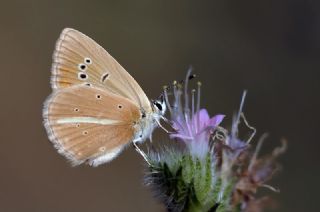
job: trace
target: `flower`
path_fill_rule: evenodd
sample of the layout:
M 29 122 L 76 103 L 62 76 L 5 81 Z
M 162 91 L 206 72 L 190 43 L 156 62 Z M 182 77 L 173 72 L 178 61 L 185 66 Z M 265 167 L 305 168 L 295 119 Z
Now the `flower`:
M 172 119 L 173 123 L 173 128 L 175 129 L 176 133 L 171 134 L 171 138 L 180 138 L 184 140 L 185 141 L 189 141 L 196 140 L 197 136 L 198 136 L 205 132 L 212 131 L 221 123 L 224 117 L 224 115 L 216 115 L 211 118 L 210 118 L 208 113 L 206 109 L 200 109 L 200 110 L 196 112 L 192 118 L 188 117 L 181 117 L 179 116 Z
M 207 151 L 208 153 L 210 136 L 223 120 L 225 116 L 221 114 L 215 115 L 211 119 L 206 109 L 200 109 L 200 93 L 201 83 L 198 81 L 197 97 L 195 96 L 196 90 L 191 91 L 192 96 L 191 101 L 191 109 L 189 105 L 188 82 L 189 78 L 193 78 L 193 75 L 191 75 L 191 69 L 190 69 L 184 82 L 184 91 L 181 83 L 173 82 L 173 89 L 174 103 L 172 107 L 169 101 L 168 93 L 167 92 L 167 88 L 164 89 L 164 94 L 167 106 L 169 111 L 170 110 L 172 127 L 175 131 L 174 133 L 170 134 L 170 139 L 177 139 L 183 141 L 187 145 L 189 149 L 194 155 L 203 156 Z M 182 95 L 184 98 L 184 103 L 181 99 Z M 195 98 L 197 99 L 196 106 L 195 105 Z
M 145 179 L 145 183 L 153 188 L 156 197 L 164 203 L 168 211 L 214 211 L 218 212 L 233 211 L 245 211 L 249 212 L 260 211 L 268 204 L 269 199 L 265 197 L 258 199 L 254 197 L 258 188 L 263 187 L 276 191 L 272 186 L 266 184 L 278 169 L 276 158 L 286 150 L 285 142 L 281 148 L 276 148 L 272 154 L 263 158 L 258 158 L 258 154 L 265 136 L 261 137 L 255 150 L 251 151 L 251 142 L 257 130 L 249 125 L 242 112 L 246 91 L 243 95 L 238 113 L 234 117 L 230 131 L 220 126 L 225 117 L 222 113 L 211 117 L 206 109 L 200 109 L 200 92 L 201 82 L 196 90 L 191 90 L 191 105 L 189 101 L 188 80 L 193 77 L 189 71 L 185 81 L 179 83 L 175 82 L 170 86 L 164 88 L 164 96 L 170 115 L 169 122 L 174 130 L 169 136 L 170 141 L 157 148 L 152 148 L 144 158 L 148 161 L 148 169 Z M 239 138 L 238 127 L 242 120 L 246 127 L 253 132 L 247 140 Z M 170 99 L 169 90 L 173 91 Z

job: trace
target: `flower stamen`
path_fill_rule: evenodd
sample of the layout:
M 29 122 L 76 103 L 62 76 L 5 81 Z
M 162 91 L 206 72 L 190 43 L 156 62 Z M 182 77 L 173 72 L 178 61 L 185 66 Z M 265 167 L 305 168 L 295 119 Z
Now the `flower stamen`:
M 166 86 L 163 86 L 163 92 L 166 104 L 167 107 L 170 113 L 172 113 L 172 109 L 169 101 L 168 94 L 167 89 L 168 91 L 168 86 L 164 85 Z
M 191 92 L 192 96 L 192 111 L 191 120 L 194 120 L 195 108 L 195 94 L 196 90 L 194 89 L 193 88 Z M 196 133 L 196 131 L 195 127 L 191 128 L 193 129 L 193 133 Z
M 198 85 L 197 94 L 197 112 L 201 111 L 200 110 L 200 103 L 201 89 L 200 90 L 202 83 L 199 81 L 198 80 L 197 87 Z M 200 122 L 200 116 L 197 116 L 197 120 L 196 120 L 197 122 L 195 131 L 196 131 L 197 134 L 199 131 L 198 126 L 199 128 Z

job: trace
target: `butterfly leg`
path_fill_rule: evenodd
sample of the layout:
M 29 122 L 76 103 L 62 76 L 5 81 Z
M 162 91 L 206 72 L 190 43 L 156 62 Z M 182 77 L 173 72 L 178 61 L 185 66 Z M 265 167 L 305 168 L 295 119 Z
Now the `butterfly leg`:
M 132 142 L 135 149 L 144 159 L 148 164 L 150 167 L 151 164 L 148 157 L 138 146 L 136 142 Z
M 165 121 L 165 122 L 170 124 L 172 122 L 163 116 L 160 117 L 160 118 Z
M 166 133 L 170 134 L 173 133 L 167 130 L 167 129 L 162 126 L 159 120 L 155 119 L 159 127 L 163 129 Z M 162 120 L 164 118 L 163 116 Z
M 172 125 L 173 122 L 166 118 L 166 117 L 163 116 L 159 117 L 167 123 L 173 128 Z M 167 133 L 175 133 L 173 132 L 167 131 L 169 132 Z

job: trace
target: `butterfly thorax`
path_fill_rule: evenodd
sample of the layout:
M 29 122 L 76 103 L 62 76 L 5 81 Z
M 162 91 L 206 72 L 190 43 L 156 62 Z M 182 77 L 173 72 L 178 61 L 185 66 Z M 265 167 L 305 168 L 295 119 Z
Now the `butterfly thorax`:
M 141 111 L 141 116 L 140 120 L 136 123 L 135 128 L 135 133 L 134 137 L 133 142 L 137 142 L 140 143 L 144 141 L 148 138 L 151 138 L 151 135 L 154 129 L 157 127 L 160 120 L 163 116 L 165 112 L 166 108 L 164 101 L 157 100 L 151 102 L 151 110 L 149 111 Z
M 151 114 L 153 113 L 149 113 L 142 116 L 138 122 L 134 125 L 135 131 L 133 142 L 141 143 L 147 139 L 148 138 L 149 138 L 152 133 L 154 129 L 157 125 L 153 115 Z

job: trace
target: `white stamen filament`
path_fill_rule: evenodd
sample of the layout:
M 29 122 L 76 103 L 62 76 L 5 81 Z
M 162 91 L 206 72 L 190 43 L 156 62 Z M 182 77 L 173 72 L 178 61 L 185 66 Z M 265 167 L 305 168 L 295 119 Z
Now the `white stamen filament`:
M 198 113 L 197 120 L 196 128 L 196 132 L 197 134 L 199 130 L 198 127 L 200 124 L 200 119 L 199 121 L 200 117 L 200 100 L 201 90 L 200 92 L 201 88 L 200 90 L 201 86 L 201 82 L 196 83 L 198 84 L 197 101 L 197 110 L 196 112 Z
M 181 96 L 182 95 L 181 86 L 180 84 L 177 84 L 177 98 L 176 100 L 177 104 L 177 108 L 176 108 L 178 113 L 180 114 L 178 115 L 183 117 L 183 112 Z
M 174 113 L 176 113 L 176 110 L 177 112 L 179 105 L 178 107 L 179 103 L 178 92 L 177 86 L 177 82 L 175 80 L 173 83 L 173 89 L 174 99 L 175 99 L 173 107 Z
M 245 90 L 244 90 L 241 101 L 238 113 L 233 125 L 232 126 L 232 131 L 234 135 L 237 135 L 238 131 L 238 126 L 240 121 L 240 117 L 242 112 L 243 107 L 245 98 L 246 96 L 247 91 Z
M 170 113 L 172 113 L 172 109 L 170 104 L 167 91 L 168 87 L 166 86 L 164 86 L 163 90 L 164 88 L 164 96 L 167 107 Z
M 188 130 L 189 134 L 192 135 L 193 133 L 193 127 L 189 124 L 193 121 L 190 120 L 190 113 L 189 102 L 188 85 L 189 80 L 192 69 L 190 67 L 187 73 L 184 85 L 184 96 L 185 100 L 184 111 L 184 116 L 185 120 Z
M 194 119 L 195 107 L 194 103 L 195 104 L 194 100 L 195 96 L 195 89 L 192 89 L 191 93 L 192 95 L 192 112 L 191 121 L 195 120 Z M 196 129 L 194 129 L 194 125 L 193 124 L 192 131 L 193 129 L 193 135 L 196 131 Z
M 188 119 L 190 113 L 189 106 L 189 101 L 188 88 L 188 84 L 189 78 L 192 70 L 190 67 L 189 69 L 186 76 L 184 89 L 185 101 L 184 109 L 185 115 L 186 117 L 185 117 L 187 121 L 187 117 Z

